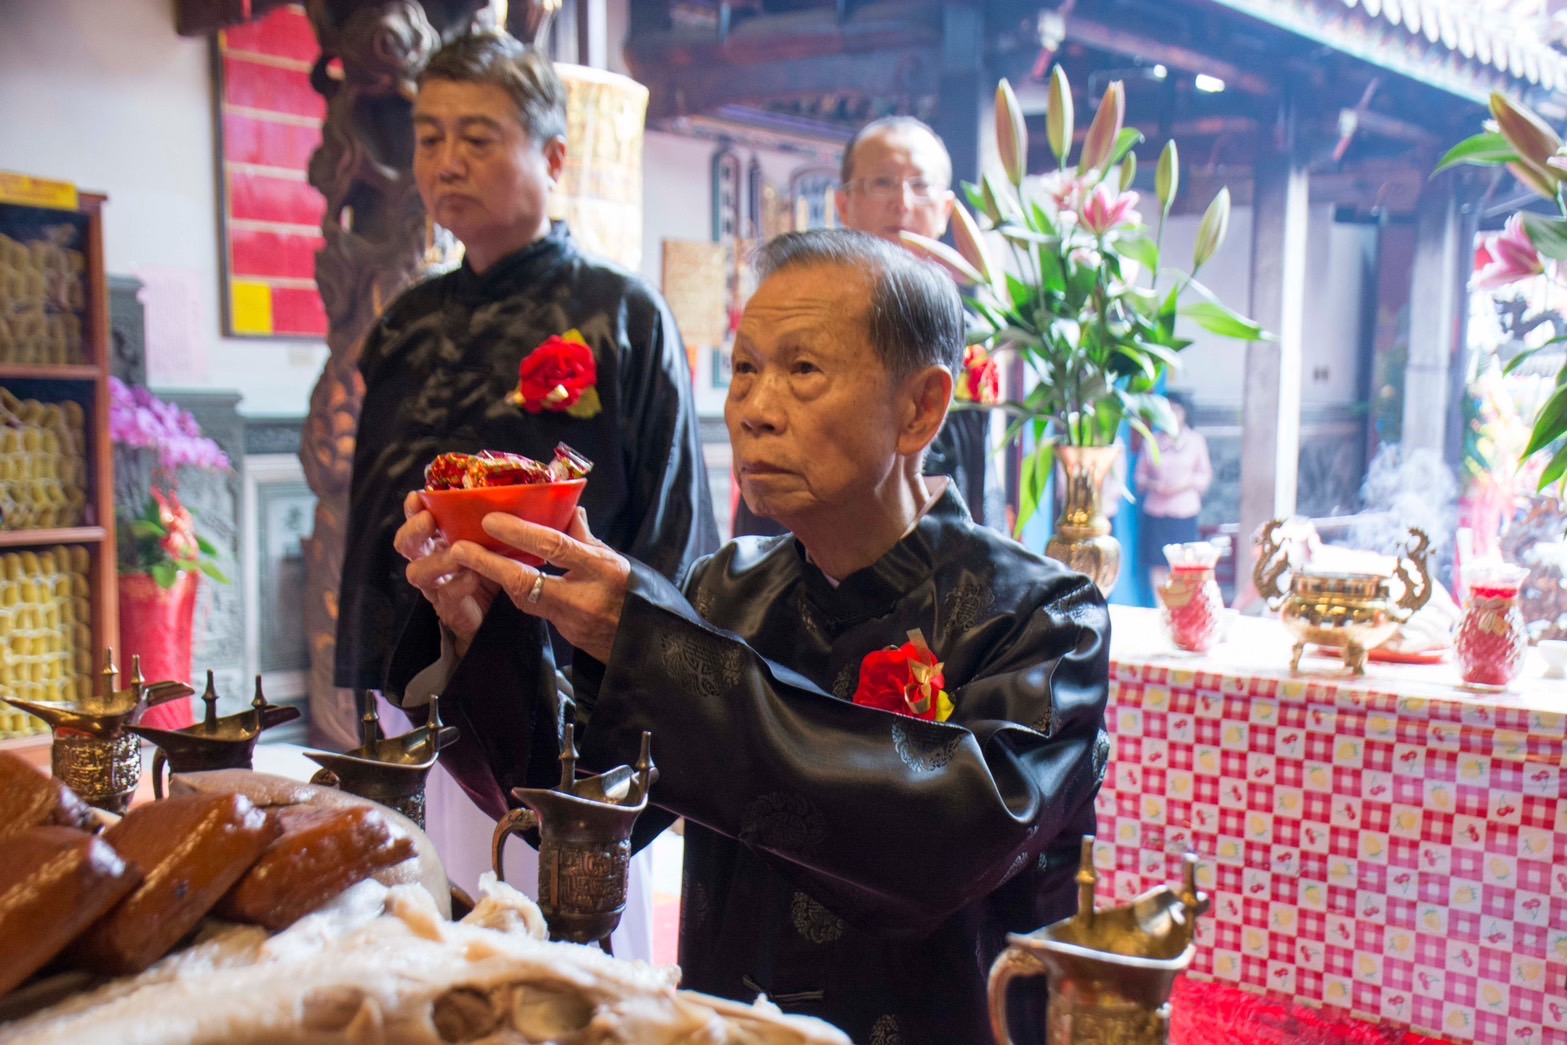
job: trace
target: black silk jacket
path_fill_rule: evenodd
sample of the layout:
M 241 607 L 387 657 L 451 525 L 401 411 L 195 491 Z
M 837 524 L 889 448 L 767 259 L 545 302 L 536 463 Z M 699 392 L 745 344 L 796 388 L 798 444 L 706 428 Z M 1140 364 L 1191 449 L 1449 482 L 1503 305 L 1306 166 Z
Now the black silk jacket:
M 673 578 L 718 545 L 685 352 L 673 317 L 661 297 L 638 276 L 579 252 L 563 223 L 556 223 L 547 237 L 477 275 L 466 265 L 409 290 L 390 306 L 366 341 L 359 366 L 366 383 L 355 451 L 337 636 L 336 685 L 380 689 L 391 645 L 408 613 L 421 599 L 405 579 L 405 563 L 392 547 L 392 537 L 404 519 L 403 498 L 423 485 L 423 468 L 440 452 L 512 451 L 548 462 L 557 443 L 564 441 L 595 463 L 581 500 L 593 532 L 608 545 Z M 531 414 L 505 400 L 518 384 L 519 362 L 547 339 L 576 328 L 595 351 L 602 413 L 589 420 L 551 412 Z
M 1009 932 L 1026 932 L 1072 914 L 1079 839 L 1095 830 L 1094 802 L 1105 768 L 1109 622 L 1103 599 L 1090 581 L 973 522 L 950 487 L 913 531 L 876 564 L 832 587 L 792 537 L 735 540 L 698 564 L 682 590 L 635 562 L 617 642 L 607 666 L 577 656 L 576 716 L 584 764 L 599 770 L 634 761 L 645 728 L 661 773 L 637 832 L 644 842 L 678 815 L 687 817 L 680 955 L 684 986 L 744 1001 L 764 992 L 787 1011 L 823 1017 L 861 1043 L 976 1043 L 989 1041 L 985 975 Z M 497 816 L 512 785 L 552 786 L 558 775 L 558 725 L 565 708 L 555 701 L 542 627 L 500 599 L 442 695 L 443 714 L 464 732 L 441 759 L 482 807 Z M 852 704 L 861 661 L 870 652 L 904 642 L 916 627 L 942 662 L 955 713 L 942 725 Z M 1012 1031 L 1018 1041 L 1044 1041 L 1041 983 L 1014 991 Z M 418 639 L 401 647 L 392 677 L 404 681 L 439 655 L 431 611 Z

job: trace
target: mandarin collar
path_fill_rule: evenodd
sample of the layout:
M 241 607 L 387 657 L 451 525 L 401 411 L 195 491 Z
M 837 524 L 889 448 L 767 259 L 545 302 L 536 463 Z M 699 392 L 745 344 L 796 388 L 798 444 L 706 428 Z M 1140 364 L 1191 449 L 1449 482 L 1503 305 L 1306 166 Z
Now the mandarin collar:
M 466 257 L 454 274 L 454 285 L 457 295 L 462 298 L 491 298 L 519 286 L 536 284 L 570 259 L 575 253 L 575 245 L 565 221 L 555 221 L 545 236 L 501 259 L 482 274 L 474 272 Z
M 795 539 L 795 554 L 799 557 L 807 601 L 823 612 L 842 623 L 883 613 L 927 578 L 933 572 L 936 548 L 941 544 L 942 532 L 972 521 L 969 512 L 951 482 L 910 532 L 874 563 L 851 574 L 834 587 L 821 570 L 807 558 L 803 546 Z

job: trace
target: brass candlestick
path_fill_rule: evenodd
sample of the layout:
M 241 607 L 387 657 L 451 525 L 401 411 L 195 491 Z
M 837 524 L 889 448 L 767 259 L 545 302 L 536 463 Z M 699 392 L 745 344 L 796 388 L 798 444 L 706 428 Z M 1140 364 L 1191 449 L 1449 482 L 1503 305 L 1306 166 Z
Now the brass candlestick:
M 397 738 L 381 738 L 374 697 L 370 696 L 361 723 L 361 746 L 345 753 L 305 752 L 306 756 L 323 767 L 312 779 L 312 783 L 338 788 L 385 805 L 407 816 L 422 829 L 425 825 L 425 786 L 427 775 L 436 762 L 440 750 L 459 739 L 459 728 L 441 724 L 439 713 L 439 697 L 431 696 L 426 723 Z
M 74 702 L 35 702 L 6 698 L 10 704 L 45 721 L 52 728 L 51 772 L 91 805 L 117 815 L 126 811 L 141 774 L 140 739 L 126 730 L 149 707 L 195 693 L 188 684 L 171 680 L 147 685 L 141 675 L 139 656 L 133 656 L 129 688 L 118 689 L 119 672 L 113 661 L 113 650 L 107 649 L 99 687 L 85 700 Z
M 1014 978 L 1046 975 L 1048 986 L 1047 1045 L 1168 1045 L 1169 997 L 1177 976 L 1190 964 L 1195 952 L 1196 917 L 1210 907 L 1207 895 L 1196 889 L 1196 856 L 1189 853 L 1184 857 L 1182 890 L 1178 893 L 1168 886 L 1154 888 L 1123 907 L 1099 910 L 1094 906 L 1097 877 L 1092 860 L 1093 837 L 1084 837 L 1078 875 L 1079 907 L 1078 914 L 1026 935 L 1009 934 L 1009 946 L 993 963 L 988 981 L 992 1030 L 999 1045 L 1012 1045 L 1006 1023 L 1006 989 Z
M 167 766 L 170 774 L 223 769 L 252 769 L 255 744 L 262 731 L 298 718 L 301 712 L 297 707 L 269 705 L 263 693 L 261 675 L 256 675 L 255 694 L 249 710 L 219 718 L 213 671 L 208 670 L 206 689 L 202 696 L 205 707 L 204 719 L 180 730 L 170 730 L 134 725 L 125 728 L 156 746 L 152 775 L 154 796 L 163 798 L 163 767 Z
M 496 875 L 504 881 L 503 848 L 508 835 L 537 827 L 540 832 L 538 902 L 550 928 L 551 939 L 582 943 L 597 942 L 610 953 L 609 937 L 623 914 L 627 896 L 627 875 L 631 856 L 630 835 L 636 819 L 646 807 L 649 789 L 659 774 L 650 756 L 650 732 L 643 731 L 639 758 L 634 766 L 619 766 L 601 775 L 576 779 L 576 753 L 573 724 L 565 725 L 560 782 L 555 789 L 514 788 L 511 794 L 527 807 L 510 812 L 498 822 L 492 842 L 492 862 Z

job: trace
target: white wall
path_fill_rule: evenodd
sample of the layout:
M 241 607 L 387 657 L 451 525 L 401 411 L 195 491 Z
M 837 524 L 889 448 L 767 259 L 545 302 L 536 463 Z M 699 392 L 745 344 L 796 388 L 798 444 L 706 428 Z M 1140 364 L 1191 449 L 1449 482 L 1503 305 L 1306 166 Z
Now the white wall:
M 150 383 L 165 388 L 230 388 L 241 392 L 243 413 L 303 414 L 326 352 L 323 344 L 223 338 L 221 332 L 217 181 L 210 41 L 177 36 L 171 0 L 2 0 L 0 14 L 0 169 L 73 182 L 83 189 L 106 192 L 105 253 L 109 273 L 145 276 L 153 286 L 148 302 L 148 360 Z
M 1374 226 L 1334 223 L 1331 206 L 1312 206 L 1308 221 L 1308 282 L 1302 358 L 1302 403 L 1307 404 L 1344 404 L 1355 400 L 1364 318 L 1363 294 L 1375 260 L 1376 235 Z M 1198 404 L 1239 407 L 1243 396 L 1245 371 L 1245 344 L 1208 334 L 1187 322 L 1179 330 L 1195 342 L 1182 353 L 1184 371 L 1171 381 L 1172 386 L 1192 391 Z M 1250 315 L 1250 288 L 1252 213 L 1250 206 L 1233 209 L 1226 243 L 1198 275 L 1199 281 L 1231 309 Z M 1164 237 L 1164 252 L 1167 262 L 1188 269 L 1201 214 L 1172 217 Z

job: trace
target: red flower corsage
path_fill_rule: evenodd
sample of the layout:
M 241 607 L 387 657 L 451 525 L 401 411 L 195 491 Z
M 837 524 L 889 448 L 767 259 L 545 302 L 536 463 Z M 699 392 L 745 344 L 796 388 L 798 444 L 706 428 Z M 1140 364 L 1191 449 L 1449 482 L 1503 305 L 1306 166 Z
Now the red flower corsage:
M 596 389 L 597 369 L 592 350 L 578 330 L 573 329 L 562 335 L 550 337 L 520 362 L 518 388 L 508 395 L 508 401 L 530 413 L 561 412 L 577 418 L 593 418 L 601 412 L 602 406 Z
M 958 381 L 955 398 L 963 402 L 971 402 L 984 406 L 995 406 L 999 401 L 999 369 L 995 360 L 982 346 L 972 345 L 965 348 L 963 372 Z
M 953 713 L 953 705 L 944 688 L 943 666 L 928 647 L 921 632 L 917 629 L 909 633 L 910 641 L 902 645 L 870 653 L 862 661 L 859 683 L 853 698 L 855 704 L 903 714 L 930 721 L 944 722 Z

